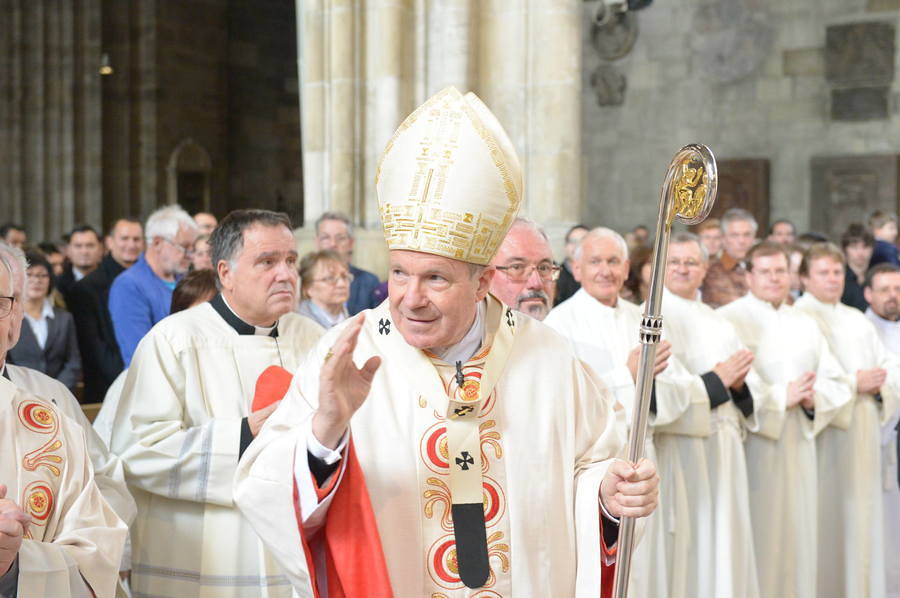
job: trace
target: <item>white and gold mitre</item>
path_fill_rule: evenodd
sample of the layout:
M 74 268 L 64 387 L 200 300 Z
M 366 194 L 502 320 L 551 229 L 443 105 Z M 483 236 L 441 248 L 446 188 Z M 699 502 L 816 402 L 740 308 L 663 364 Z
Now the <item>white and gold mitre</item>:
M 433 96 L 409 116 L 398 128 L 384 150 L 376 174 L 376 188 L 388 248 L 419 251 L 486 266 L 493 257 L 517 214 L 522 198 L 522 172 L 512 143 L 492 112 L 472 92 L 463 96 L 455 87 L 448 87 Z

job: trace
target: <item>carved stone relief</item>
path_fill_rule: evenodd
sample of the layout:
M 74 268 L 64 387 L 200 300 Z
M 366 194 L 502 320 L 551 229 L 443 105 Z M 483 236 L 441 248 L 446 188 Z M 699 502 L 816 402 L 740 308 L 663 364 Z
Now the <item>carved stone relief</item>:
M 811 160 L 811 182 L 810 221 L 812 229 L 837 239 L 852 222 L 864 222 L 869 212 L 878 209 L 896 213 L 898 206 L 898 176 L 900 172 L 900 155 L 866 155 L 815 157 Z

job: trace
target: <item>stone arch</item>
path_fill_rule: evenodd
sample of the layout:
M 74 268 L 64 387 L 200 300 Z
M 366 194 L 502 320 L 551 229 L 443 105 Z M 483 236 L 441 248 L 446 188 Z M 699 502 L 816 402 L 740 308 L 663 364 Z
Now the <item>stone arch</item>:
M 167 204 L 179 203 L 189 214 L 201 211 L 208 211 L 210 207 L 210 193 L 212 170 L 212 163 L 209 152 L 191 138 L 186 138 L 176 146 L 170 155 L 166 169 L 167 177 Z

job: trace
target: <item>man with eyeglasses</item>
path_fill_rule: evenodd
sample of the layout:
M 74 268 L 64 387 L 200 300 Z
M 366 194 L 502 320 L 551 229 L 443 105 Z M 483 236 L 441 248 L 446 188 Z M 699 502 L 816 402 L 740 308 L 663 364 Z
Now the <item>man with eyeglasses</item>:
M 682 415 L 669 425 L 656 425 L 656 440 L 661 476 L 672 491 L 666 496 L 672 508 L 663 510 L 665 528 L 673 531 L 668 557 L 674 571 L 688 573 L 673 578 L 669 596 L 759 597 L 750 511 L 748 482 L 743 443 L 743 427 L 755 425 L 754 399 L 764 399 L 768 389 L 751 368 L 755 356 L 744 347 L 731 323 L 699 300 L 698 295 L 709 261 L 707 250 L 697 235 L 684 232 L 673 234 L 668 251 L 662 307 L 665 334 L 672 344 L 673 355 L 693 378 L 681 388 Z
M 492 263 L 499 272 L 492 280 L 490 291 L 505 304 L 542 321 L 553 307 L 556 283 L 561 269 L 553 263 L 552 250 L 545 234 L 535 222 L 519 217 L 514 222 L 499 248 Z
M 83 433 L 77 424 L 45 397 L 37 396 L 10 381 L 6 370 L 0 380 L 0 467 L 0 596 L 7 598 L 62 598 L 92 596 L 111 598 L 116 595 L 117 575 L 127 529 L 104 499 L 94 479 Z M 13 267 L 5 254 L 0 259 L 0 369 L 4 366 L 16 319 Z
M 145 228 L 146 248 L 135 264 L 116 277 L 109 291 L 109 310 L 125 369 L 129 366 L 138 343 L 155 324 L 169 314 L 172 294 L 179 278 L 188 271 L 198 228 L 193 218 L 178 205 L 170 205 L 156 211 L 148 218 Z
M 350 294 L 347 304 L 348 315 L 352 316 L 364 310 L 376 307 L 379 303 L 375 295 L 375 291 L 379 285 L 379 279 L 372 273 L 357 267 L 351 263 L 354 245 L 353 231 L 349 218 L 344 214 L 337 212 L 325 212 L 317 220 L 315 224 L 316 235 L 315 244 L 317 251 L 332 250 L 341 256 L 353 277 L 350 289 Z
M 628 246 L 620 234 L 608 228 L 600 227 L 592 230 L 582 237 L 574 253 L 574 275 L 582 286 L 572 297 L 552 310 L 543 322 L 566 338 L 577 357 L 593 369 L 619 403 L 625 408 L 626 422 L 630 423 L 634 402 L 636 377 L 640 353 L 639 330 L 642 315 L 639 306 L 618 297 L 629 272 Z M 668 566 L 664 553 L 666 540 L 661 511 L 649 516 L 644 538 L 635 551 L 630 584 L 631 594 L 637 598 L 667 596 Z M 658 346 L 654 375 L 670 370 L 665 378 L 656 378 L 654 394 L 656 399 L 665 399 L 680 386 L 678 370 L 667 366 L 671 348 L 666 340 Z M 654 401 L 664 409 L 654 409 L 656 421 L 661 423 L 676 418 L 677 414 L 667 412 L 667 406 L 677 402 L 670 400 Z M 649 460 L 657 462 L 653 431 L 649 429 L 644 453 Z M 660 488 L 661 501 L 667 500 L 665 487 Z

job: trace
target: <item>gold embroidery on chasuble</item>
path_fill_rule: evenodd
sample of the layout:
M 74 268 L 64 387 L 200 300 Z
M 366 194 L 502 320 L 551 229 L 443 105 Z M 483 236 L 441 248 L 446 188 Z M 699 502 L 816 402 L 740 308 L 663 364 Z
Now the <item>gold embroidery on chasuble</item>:
M 62 448 L 63 444 L 59 437 L 59 415 L 49 406 L 41 402 L 30 400 L 22 402 L 17 411 L 19 421 L 28 431 L 33 433 L 40 445 L 23 456 L 22 463 L 23 471 L 37 473 L 41 470 L 48 470 L 53 477 L 59 477 L 65 459 L 55 452 Z M 53 483 L 38 478 L 24 486 L 19 504 L 32 517 L 32 526 L 43 527 L 52 513 L 54 504 Z M 32 539 L 33 535 L 30 530 L 25 533 L 25 538 Z
M 420 464 L 426 468 L 420 477 L 425 485 L 422 493 L 423 533 L 427 547 L 427 565 L 429 577 L 434 585 L 430 590 L 433 597 L 456 598 L 461 596 L 484 598 L 501 598 L 511 592 L 509 533 L 502 440 L 495 410 L 498 393 L 494 389 L 482 402 L 478 423 L 481 459 L 482 491 L 490 573 L 488 580 L 482 589 L 469 589 L 460 581 L 451 509 L 450 464 L 445 415 L 431 409 L 429 416 L 421 419 L 427 427 L 420 437 Z M 432 361 L 439 374 L 447 395 L 462 400 L 478 395 L 486 357 L 489 351 L 485 350 L 475 356 L 461 368 L 465 379 L 460 386 L 457 381 L 455 368 L 432 357 Z M 428 410 L 428 403 L 420 398 L 419 406 Z

